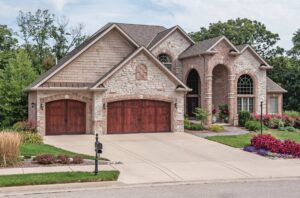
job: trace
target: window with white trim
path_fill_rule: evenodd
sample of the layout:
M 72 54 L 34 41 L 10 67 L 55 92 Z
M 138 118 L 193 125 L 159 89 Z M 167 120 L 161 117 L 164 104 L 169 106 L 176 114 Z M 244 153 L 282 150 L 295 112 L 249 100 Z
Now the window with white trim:
M 164 53 L 160 54 L 158 56 L 159 61 L 164 65 L 170 70 L 171 70 L 172 66 L 172 61 L 169 55 L 168 55 Z
M 253 82 L 252 78 L 248 75 L 246 74 L 244 74 L 240 76 L 237 83 L 237 108 L 238 112 L 243 111 L 253 112 L 254 110 L 254 99 Z
M 269 99 L 269 113 L 272 114 L 277 114 L 278 112 L 278 96 L 271 96 Z

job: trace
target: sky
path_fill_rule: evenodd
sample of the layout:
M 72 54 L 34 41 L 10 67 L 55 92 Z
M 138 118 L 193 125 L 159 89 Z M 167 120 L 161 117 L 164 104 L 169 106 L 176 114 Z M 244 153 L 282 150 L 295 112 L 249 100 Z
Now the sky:
M 264 23 L 271 32 L 278 33 L 281 39 L 277 44 L 286 49 L 290 49 L 292 45 L 291 39 L 296 30 L 300 28 L 300 0 L 0 0 L 0 24 L 5 24 L 17 31 L 18 29 L 16 19 L 19 11 L 27 12 L 28 11 L 34 12 L 38 9 L 48 9 L 57 16 L 64 16 L 68 18 L 70 25 L 74 26 L 79 23 L 85 24 L 85 33 L 91 35 L 108 22 L 118 22 L 144 24 L 161 25 L 168 27 L 179 25 L 187 32 L 197 31 L 202 27 L 208 27 L 209 23 L 213 23 L 219 21 L 225 21 L 229 19 L 246 18 Z

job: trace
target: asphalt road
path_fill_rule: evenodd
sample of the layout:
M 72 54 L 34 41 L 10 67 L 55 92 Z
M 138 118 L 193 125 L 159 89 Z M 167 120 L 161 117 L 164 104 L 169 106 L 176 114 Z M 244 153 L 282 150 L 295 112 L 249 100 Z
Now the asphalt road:
M 284 181 L 262 181 L 219 183 L 204 184 L 202 183 L 180 184 L 161 184 L 153 185 L 131 186 L 98 188 L 79 190 L 67 192 L 52 192 L 43 194 L 42 192 L 33 194 L 14 196 L 12 197 L 49 198 L 77 198 L 81 197 L 92 198 L 106 197 L 113 198 L 175 198 L 183 197 L 194 198 L 213 198 L 217 197 L 224 198 L 283 198 L 287 197 L 290 198 L 300 198 L 300 180 L 286 180 Z

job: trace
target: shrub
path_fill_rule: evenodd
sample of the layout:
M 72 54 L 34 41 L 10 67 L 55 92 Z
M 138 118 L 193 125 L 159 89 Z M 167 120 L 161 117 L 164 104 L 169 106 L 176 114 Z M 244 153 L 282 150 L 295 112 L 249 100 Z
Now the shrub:
M 184 127 L 185 129 L 189 129 L 191 125 L 191 123 L 186 116 L 185 118 L 184 116 Z
M 20 134 L 22 138 L 22 143 L 40 144 L 44 143 L 43 142 L 43 140 L 42 136 L 36 133 L 32 132 L 20 132 Z
M 205 127 L 201 124 L 199 124 L 191 123 L 189 128 L 187 129 L 192 130 L 193 130 L 197 131 L 205 129 L 203 128 Z
M 202 125 L 203 123 L 203 122 L 207 120 L 207 119 L 210 114 L 205 110 L 201 108 L 197 107 L 193 113 L 196 117 L 196 119 L 200 121 L 201 123 Z
M 260 130 L 261 126 L 261 123 L 260 122 L 255 120 L 250 120 L 252 121 L 247 121 L 245 125 L 246 128 L 251 131 L 256 131 Z M 263 130 L 265 127 L 266 126 L 263 126 Z
M 300 129 L 300 120 L 296 120 L 294 126 L 296 128 Z
M 294 111 L 284 111 L 284 114 L 291 117 L 296 118 L 300 118 L 300 112 Z
M 51 154 L 44 154 L 36 156 L 34 160 L 38 163 L 41 164 L 45 165 L 50 164 L 56 163 L 55 162 L 55 156 Z
M 240 126 L 244 127 L 246 122 L 250 120 L 251 116 L 249 112 L 245 111 L 240 111 L 238 115 L 238 122 L 239 126 Z
M 272 118 L 269 120 L 268 127 L 275 129 L 282 127 L 284 127 L 284 122 L 279 118 L 273 117 L 275 118 Z
M 243 149 L 244 151 L 251 152 L 255 152 L 256 150 L 257 149 L 253 146 L 249 145 L 247 147 L 246 145 Z
M 31 120 L 26 120 L 28 121 L 21 121 L 17 122 L 13 125 L 12 129 L 16 131 L 24 131 L 37 132 L 36 128 L 36 124 L 35 122 Z
M 224 131 L 224 127 L 221 125 L 211 125 L 209 128 L 209 130 L 216 132 L 223 132 Z
M 19 153 L 20 149 L 21 139 L 20 135 L 18 133 L 6 132 L 0 132 L 0 166 L 14 165 L 18 160 Z
M 82 164 L 84 161 L 82 157 L 80 156 L 74 156 L 72 160 L 72 163 L 75 164 Z
M 269 152 L 265 149 L 259 149 L 255 152 L 257 152 L 257 154 L 264 156 L 266 156 L 268 153 Z
M 58 163 L 65 164 L 70 164 L 71 161 L 69 157 L 65 155 L 58 155 L 56 159 Z
M 220 119 L 226 121 L 224 122 L 228 122 L 229 113 L 228 104 L 223 104 L 225 105 L 219 105 L 219 111 L 220 109 L 219 116 Z
M 284 128 L 286 131 L 291 132 L 296 132 L 296 129 L 295 128 L 291 126 L 288 126 Z

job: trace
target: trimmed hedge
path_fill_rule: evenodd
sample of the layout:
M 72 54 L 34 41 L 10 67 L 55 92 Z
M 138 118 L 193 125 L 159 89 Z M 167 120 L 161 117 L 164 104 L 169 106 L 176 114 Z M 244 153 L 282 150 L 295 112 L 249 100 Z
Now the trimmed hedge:
M 238 114 L 238 122 L 239 126 L 240 126 L 244 127 L 247 121 L 249 121 L 251 117 L 250 113 L 246 111 L 240 111 Z

